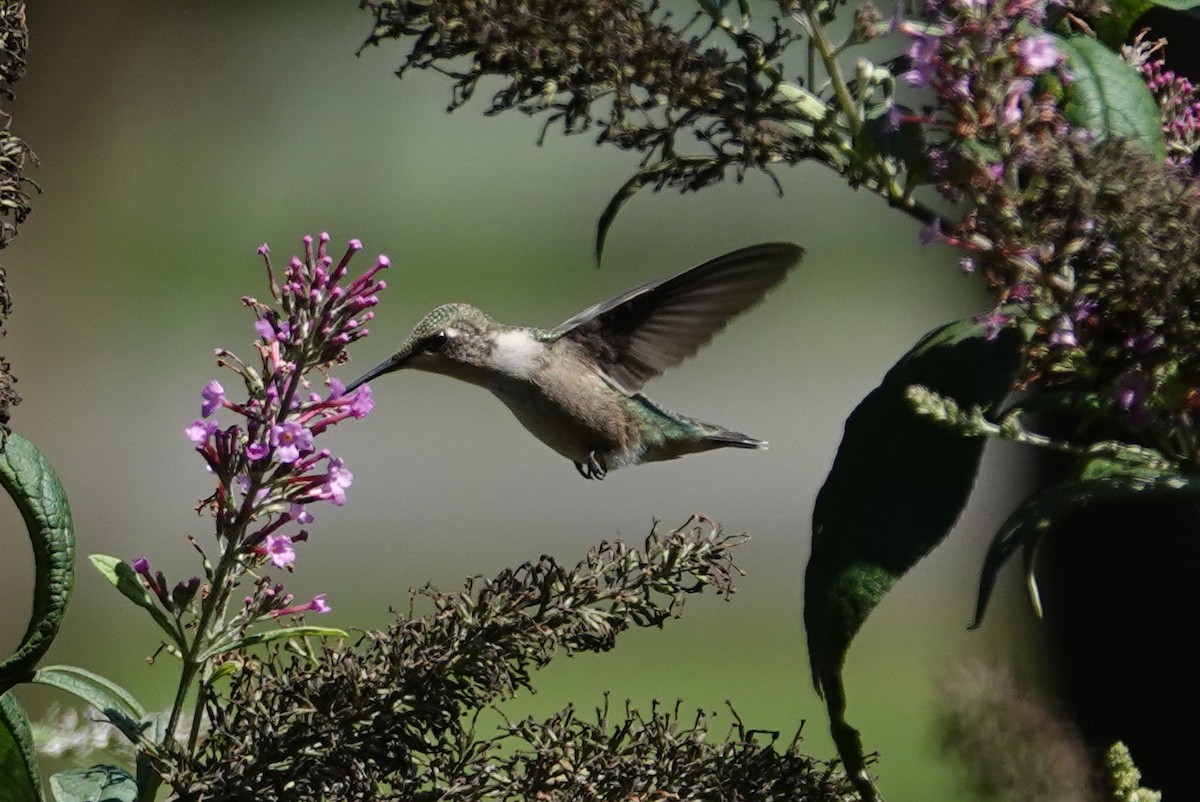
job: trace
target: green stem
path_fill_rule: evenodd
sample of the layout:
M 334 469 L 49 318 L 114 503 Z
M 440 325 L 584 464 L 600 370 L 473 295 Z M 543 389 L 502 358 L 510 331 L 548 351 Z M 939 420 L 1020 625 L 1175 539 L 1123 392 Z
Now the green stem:
M 857 139 L 864 125 L 864 120 L 858 112 L 854 99 L 837 63 L 835 50 L 809 3 L 803 3 L 801 9 L 811 42 L 820 56 L 843 112 L 846 117 L 852 138 Z

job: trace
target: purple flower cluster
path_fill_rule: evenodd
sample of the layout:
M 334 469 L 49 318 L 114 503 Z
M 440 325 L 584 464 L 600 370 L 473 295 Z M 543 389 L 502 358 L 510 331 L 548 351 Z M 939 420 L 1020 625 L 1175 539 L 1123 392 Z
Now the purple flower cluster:
M 1039 75 L 1053 72 L 1061 83 L 1070 80 L 1062 66 L 1064 59 L 1051 36 L 1036 29 L 1046 16 L 1047 0 L 931 0 L 926 6 L 922 22 L 900 21 L 897 27 L 911 39 L 907 52 L 910 68 L 901 77 L 911 87 L 928 87 L 936 93 L 938 103 L 909 119 L 926 124 L 926 130 L 943 134 L 928 153 L 928 166 L 941 192 L 957 199 L 964 189 L 984 189 L 1002 180 L 1020 149 L 1027 128 L 1045 115 L 1045 108 L 1053 103 L 1040 87 Z
M 1158 102 L 1163 122 L 1162 126 L 1167 148 L 1167 163 L 1196 173 L 1195 157 L 1200 150 L 1200 89 L 1187 78 L 1177 74 L 1166 67 L 1161 55 L 1156 56 L 1166 45 L 1165 40 L 1145 44 L 1140 37 L 1130 50 L 1149 88 Z
M 363 246 L 354 239 L 337 263 L 327 253 L 329 235 L 322 233 L 317 241 L 305 236 L 303 257 L 293 257 L 277 279 L 266 244 L 261 247 L 274 303 L 267 304 L 246 296 L 242 301 L 256 313 L 258 365 L 250 365 L 224 349 L 217 349 L 218 364 L 239 374 L 248 394 L 245 401 L 233 401 L 220 381 L 210 380 L 201 391 L 201 416 L 184 430 L 218 482 L 212 495 L 201 503 L 214 516 L 217 539 L 224 557 L 247 571 L 267 563 L 290 570 L 296 558 L 295 545 L 309 537 L 304 526 L 314 519 L 307 506 L 324 501 L 341 506 L 354 477 L 341 460 L 317 445 L 317 438 L 330 427 L 348 418 L 363 419 L 373 407 L 369 385 L 347 394 L 341 381 L 327 376 L 329 366 L 345 360 L 344 347 L 365 335 L 380 291 L 387 285 L 376 277 L 390 262 L 383 255 L 361 276 L 345 283 L 351 259 Z M 304 610 L 329 611 L 322 594 L 307 605 L 290 605 L 292 598 L 275 592 L 263 595 L 263 608 L 273 616 Z M 155 588 L 163 582 L 135 560 L 134 567 L 166 607 L 168 598 Z M 215 418 L 222 410 L 240 417 L 240 422 L 222 427 Z M 324 375 L 325 392 L 315 392 L 309 377 L 314 371 Z

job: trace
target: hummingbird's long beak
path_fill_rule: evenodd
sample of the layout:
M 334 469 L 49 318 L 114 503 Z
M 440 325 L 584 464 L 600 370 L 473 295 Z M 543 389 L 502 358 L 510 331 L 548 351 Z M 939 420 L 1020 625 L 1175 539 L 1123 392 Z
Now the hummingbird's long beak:
M 365 374 L 347 385 L 345 389 L 345 393 L 351 392 L 360 386 L 381 375 L 401 369 L 408 360 L 405 356 L 398 354 L 373 368 Z

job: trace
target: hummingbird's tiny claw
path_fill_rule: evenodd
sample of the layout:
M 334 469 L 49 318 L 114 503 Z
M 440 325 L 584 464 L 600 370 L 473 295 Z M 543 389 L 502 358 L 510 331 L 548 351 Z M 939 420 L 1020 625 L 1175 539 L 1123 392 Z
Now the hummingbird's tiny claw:
M 587 463 L 575 462 L 574 464 L 580 475 L 587 479 L 594 480 L 602 480 L 608 472 L 602 457 L 594 450 L 589 453 Z

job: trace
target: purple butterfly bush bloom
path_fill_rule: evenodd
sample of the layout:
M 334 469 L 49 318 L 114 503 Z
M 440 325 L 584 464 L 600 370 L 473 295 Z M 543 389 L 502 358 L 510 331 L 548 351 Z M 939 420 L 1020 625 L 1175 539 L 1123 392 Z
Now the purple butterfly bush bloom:
M 345 346 L 369 334 L 366 326 L 385 284 L 377 275 L 390 264 L 384 255 L 357 278 L 347 278 L 351 260 L 363 247 L 359 240 L 351 240 L 340 260 L 328 254 L 329 235 L 303 238 L 303 255 L 291 258 L 281 271 L 272 266 L 268 245 L 257 249 L 265 264 L 271 297 L 268 304 L 247 296 L 242 302 L 254 312 L 257 360 L 246 362 L 224 349 L 217 350 L 218 364 L 237 373 L 249 396 L 244 402 L 230 401 L 221 382 L 210 380 L 201 391 L 201 416 L 184 431 L 218 481 L 215 492 L 202 503 L 213 515 L 222 552 L 234 556 L 249 569 L 265 563 L 290 570 L 296 561 L 295 543 L 307 539 L 307 531 L 291 534 L 281 531 L 283 526 L 310 523 L 314 518 L 305 505 L 321 501 L 342 505 L 354 477 L 341 460 L 316 445 L 316 437 L 343 420 L 364 418 L 373 408 L 370 388 L 364 385 L 348 395 L 341 381 L 327 377 L 328 368 L 345 360 Z M 323 593 L 307 604 L 270 612 L 270 616 L 330 609 Z M 166 586 L 149 575 L 149 562 L 140 557 L 133 565 L 151 587 Z M 239 417 L 236 424 L 223 428 L 212 417 L 223 409 Z M 329 390 L 323 395 L 310 390 L 316 373 Z M 282 605 L 282 595 L 276 593 L 272 608 Z M 255 608 L 259 617 L 268 613 L 267 608 Z

